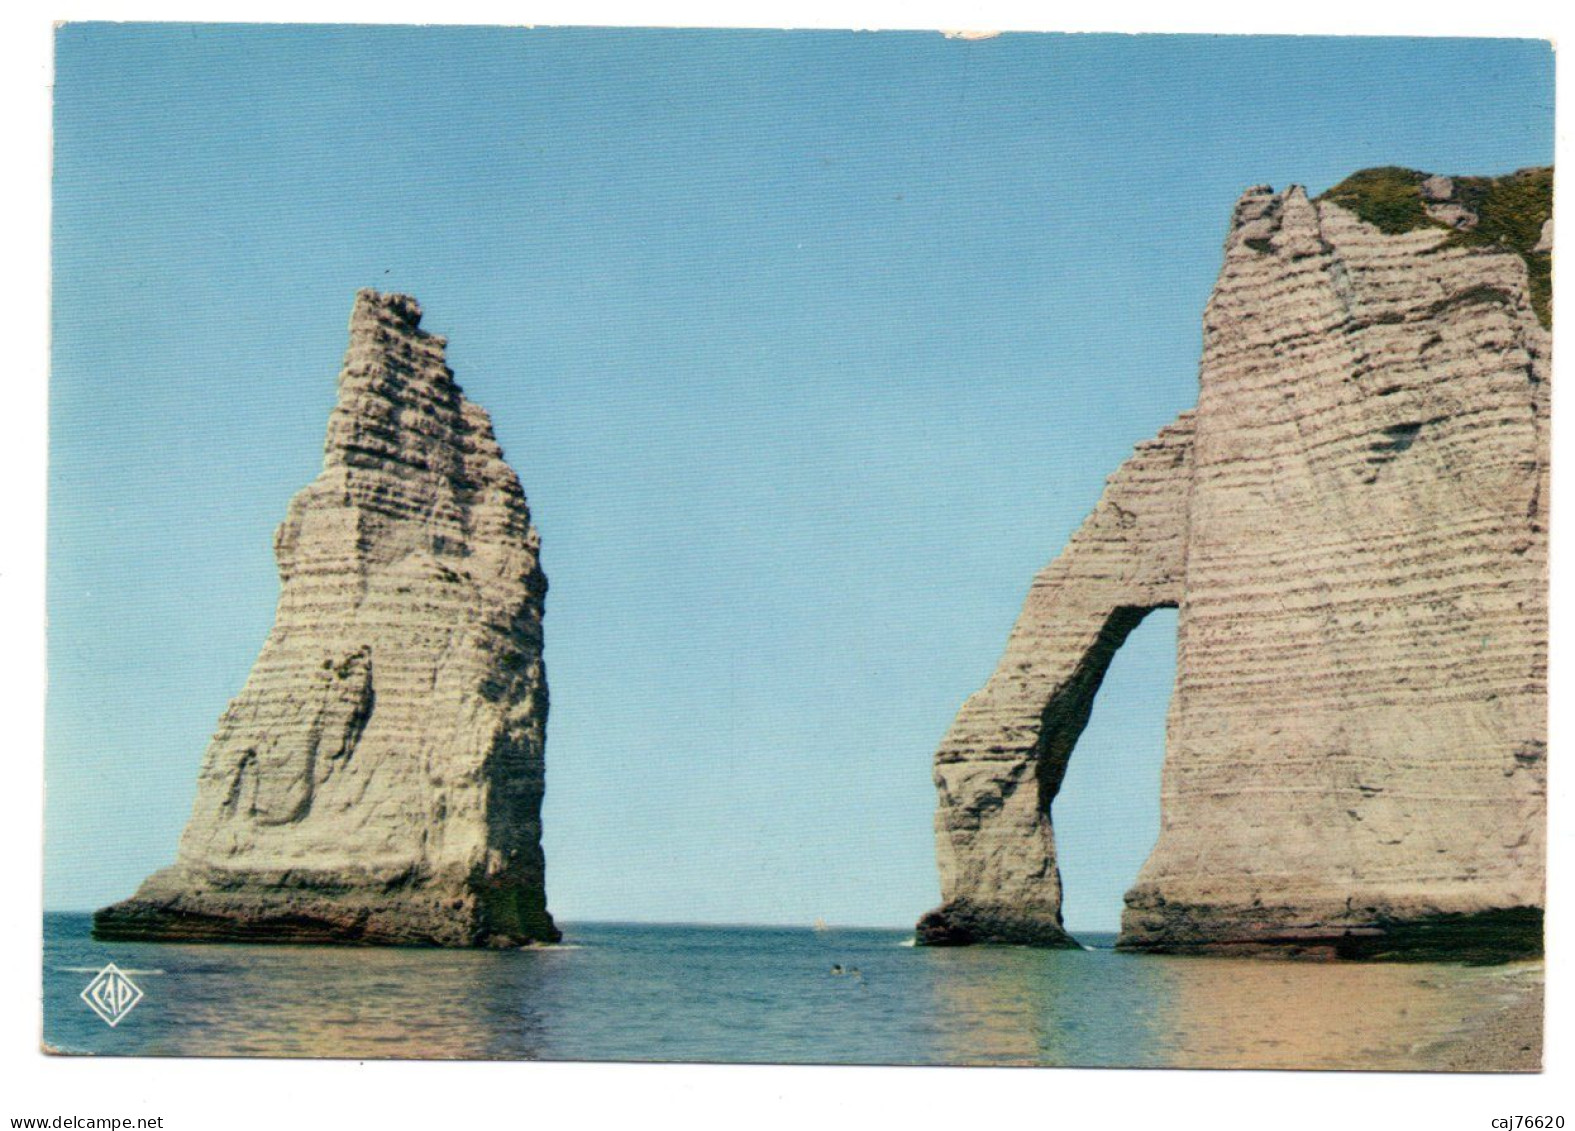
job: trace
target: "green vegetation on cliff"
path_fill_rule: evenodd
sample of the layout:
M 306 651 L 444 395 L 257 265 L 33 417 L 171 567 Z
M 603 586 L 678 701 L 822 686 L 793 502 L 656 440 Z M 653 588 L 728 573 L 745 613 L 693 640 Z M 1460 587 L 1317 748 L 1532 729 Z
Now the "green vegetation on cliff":
M 1544 223 L 1552 216 L 1553 167 L 1529 168 L 1502 177 L 1454 177 L 1447 202 L 1464 208 L 1477 218 L 1473 228 L 1457 228 L 1429 215 L 1423 187 L 1430 175 L 1394 165 L 1357 171 L 1319 198 L 1346 208 L 1386 233 L 1395 234 L 1425 227 L 1448 229 L 1452 233 L 1442 246 L 1499 246 L 1517 251 L 1527 264 L 1533 305 L 1543 326 L 1551 325 L 1551 252 L 1537 250 Z
M 1385 166 L 1358 171 L 1319 197 L 1341 206 L 1388 234 L 1396 234 L 1435 224 L 1427 214 L 1420 187 L 1428 174 L 1396 166 Z

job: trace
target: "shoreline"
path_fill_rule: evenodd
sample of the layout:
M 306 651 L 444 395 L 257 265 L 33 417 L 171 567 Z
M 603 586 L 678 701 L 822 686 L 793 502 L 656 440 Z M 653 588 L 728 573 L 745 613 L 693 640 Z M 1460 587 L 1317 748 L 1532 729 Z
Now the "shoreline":
M 1457 1027 L 1436 1040 L 1420 1045 L 1417 1051 L 1429 1071 L 1472 1073 L 1537 1073 L 1543 1070 L 1543 1027 L 1545 1007 L 1545 967 L 1542 960 L 1515 963 L 1489 971 L 1485 976 L 1501 983 L 1490 1004 L 1462 1020 Z

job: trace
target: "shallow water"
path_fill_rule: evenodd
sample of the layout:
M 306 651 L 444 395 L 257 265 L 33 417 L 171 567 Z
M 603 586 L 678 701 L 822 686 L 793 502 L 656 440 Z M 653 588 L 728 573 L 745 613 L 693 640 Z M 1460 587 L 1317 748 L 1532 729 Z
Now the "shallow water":
M 1507 969 L 1444 965 L 1362 965 L 1134 955 L 1103 948 L 1080 952 L 1001 948 L 930 949 L 908 946 L 909 932 L 891 930 L 564 924 L 566 946 L 502 952 L 407 949 L 102 943 L 91 940 L 87 915 L 45 915 L 44 1035 L 47 1045 L 65 1052 L 149 1055 L 219 1055 L 775 1062 L 1412 1069 L 1432 1067 L 1432 1047 L 1505 999 Z M 77 996 L 108 961 L 127 973 L 146 997 L 112 1029 Z

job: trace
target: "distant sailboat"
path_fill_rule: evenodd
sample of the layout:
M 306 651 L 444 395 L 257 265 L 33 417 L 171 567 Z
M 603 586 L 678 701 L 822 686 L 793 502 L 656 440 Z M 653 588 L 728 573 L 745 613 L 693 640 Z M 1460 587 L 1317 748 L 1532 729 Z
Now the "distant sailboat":
M 817 918 L 814 922 L 812 928 L 815 932 L 820 933 L 826 932 L 830 929 L 823 918 Z

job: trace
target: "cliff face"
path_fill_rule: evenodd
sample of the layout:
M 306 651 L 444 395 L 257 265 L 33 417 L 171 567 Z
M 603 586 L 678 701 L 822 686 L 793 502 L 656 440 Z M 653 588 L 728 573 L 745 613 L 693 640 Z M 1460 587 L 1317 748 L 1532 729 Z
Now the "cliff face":
M 1545 821 L 1549 335 L 1544 327 L 1551 173 L 1543 169 L 1488 182 L 1379 169 L 1312 201 L 1300 190 L 1250 189 L 1236 206 L 1222 272 L 1206 312 L 1198 407 L 1137 449 L 1063 553 L 1037 578 L 996 673 L 964 706 L 936 756 L 937 840 L 944 904 L 919 922 L 920 941 L 1066 944 L 1049 808 L 1112 654 L 1148 610 L 1178 605 L 1178 673 L 1167 728 L 1160 838 L 1126 901 L 1120 946 L 1167 951 L 1276 950 L 1345 955 L 1516 953 L 1541 949 Z
M 133 898 L 96 913 L 98 938 L 260 940 L 502 946 L 560 937 L 546 909 L 540 822 L 547 699 L 541 624 L 546 582 L 538 561 L 539 542 L 518 479 L 503 459 L 485 411 L 465 399 L 444 361 L 445 340 L 420 329 L 421 308 L 412 298 L 364 291 L 356 296 L 321 475 L 292 500 L 274 541 L 282 585 L 274 626 L 242 692 L 225 710 L 201 767 L 197 799 L 174 866 L 150 877 Z

